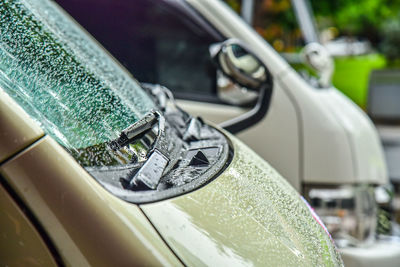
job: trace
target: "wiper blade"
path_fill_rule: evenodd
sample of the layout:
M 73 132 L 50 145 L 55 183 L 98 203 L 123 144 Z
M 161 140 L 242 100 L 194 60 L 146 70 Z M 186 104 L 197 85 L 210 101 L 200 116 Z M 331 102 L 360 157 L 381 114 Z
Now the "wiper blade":
M 109 145 L 112 150 L 118 150 L 125 146 L 129 145 L 149 131 L 152 130 L 157 132 L 156 138 L 151 149 L 148 153 L 148 159 L 143 165 L 135 174 L 129 182 L 128 187 L 130 189 L 144 185 L 152 189 L 156 189 L 167 166 L 170 160 L 168 157 L 168 146 L 165 137 L 165 117 L 158 111 L 152 110 L 145 115 L 142 119 L 136 122 L 122 131 L 119 138 L 110 142 Z
M 164 131 L 165 120 L 163 116 L 157 111 L 152 110 L 145 115 L 142 119 L 136 122 L 125 129 L 121 132 L 120 137 L 115 140 L 111 141 L 109 145 L 112 150 L 118 150 L 127 145 L 131 143 L 135 140 L 138 139 L 139 135 L 140 135 L 149 130 L 158 122 L 161 117 L 162 123 L 161 127 L 159 127 L 159 131 Z
M 156 105 L 155 110 L 148 113 L 140 120 L 120 132 L 120 136 L 108 143 L 102 143 L 102 151 L 107 152 L 104 156 L 108 161 L 104 164 L 93 164 L 84 168 L 108 190 L 121 199 L 134 203 L 147 203 L 161 200 L 195 190 L 217 176 L 217 174 L 228 166 L 232 158 L 233 153 L 226 138 L 221 132 L 205 123 L 199 118 L 194 118 L 174 104 L 172 97 L 167 89 L 159 85 L 149 86 L 145 89 Z M 87 153 L 87 157 L 92 157 L 94 153 L 98 153 L 99 149 L 95 147 Z

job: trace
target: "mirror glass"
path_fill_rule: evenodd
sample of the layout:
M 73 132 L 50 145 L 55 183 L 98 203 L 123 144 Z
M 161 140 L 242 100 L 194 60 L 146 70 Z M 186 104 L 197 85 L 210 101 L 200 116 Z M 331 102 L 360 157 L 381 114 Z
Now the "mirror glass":
M 219 70 L 217 70 L 217 92 L 219 99 L 227 103 L 239 106 L 243 106 L 248 105 L 252 103 L 258 99 L 259 92 L 254 90 L 248 90 L 247 88 L 240 85 L 234 82 L 228 77 Z
M 229 44 L 223 44 L 218 54 L 218 62 L 224 74 L 231 78 L 240 85 L 253 90 L 258 90 L 261 86 L 263 84 L 267 82 L 267 71 L 265 66 L 252 53 L 248 52 L 245 48 L 238 44 L 234 43 Z

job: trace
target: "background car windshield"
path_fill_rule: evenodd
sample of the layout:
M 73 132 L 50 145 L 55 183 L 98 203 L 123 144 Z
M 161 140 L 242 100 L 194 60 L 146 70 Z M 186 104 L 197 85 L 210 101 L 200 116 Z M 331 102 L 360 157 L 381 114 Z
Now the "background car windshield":
M 61 10 L 50 1 L 24 0 L 20 1 L 0 1 L 0 86 L 26 110 L 32 117 L 38 121 L 47 134 L 53 137 L 62 145 L 70 151 L 106 142 L 117 137 L 122 130 L 139 119 L 155 105 L 141 88 L 139 84 L 107 54 Z

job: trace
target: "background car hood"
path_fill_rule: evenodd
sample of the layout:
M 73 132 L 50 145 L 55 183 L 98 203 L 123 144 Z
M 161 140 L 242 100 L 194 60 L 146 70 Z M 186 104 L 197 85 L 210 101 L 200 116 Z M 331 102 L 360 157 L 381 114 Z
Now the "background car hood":
M 337 266 L 342 264 L 332 241 L 322 225 L 295 190 L 267 163 L 246 146 L 235 138 L 230 135 L 234 149 L 234 158 L 230 165 L 219 177 L 200 189 L 182 196 L 160 202 L 140 206 L 143 211 L 169 246 L 185 264 L 190 266 L 209 265 L 219 266 L 246 265 L 312 266 Z

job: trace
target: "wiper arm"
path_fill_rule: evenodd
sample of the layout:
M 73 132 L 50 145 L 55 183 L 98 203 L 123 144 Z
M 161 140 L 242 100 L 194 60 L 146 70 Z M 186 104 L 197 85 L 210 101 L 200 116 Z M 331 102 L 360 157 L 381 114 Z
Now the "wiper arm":
M 118 150 L 132 143 L 148 131 L 153 130 L 157 131 L 157 135 L 151 150 L 148 153 L 148 159 L 133 177 L 130 181 L 128 186 L 129 190 L 142 184 L 143 184 L 149 188 L 156 189 L 165 170 L 170 160 L 167 156 L 168 154 L 168 145 L 165 138 L 165 118 L 160 112 L 153 110 L 145 115 L 142 119 L 136 122 L 122 131 L 119 138 L 110 142 L 109 147 L 114 150 Z
M 112 150 L 118 150 L 127 145 L 131 143 L 138 138 L 138 136 L 149 130 L 158 122 L 160 117 L 161 117 L 162 124 L 159 128 L 159 132 L 164 130 L 165 118 L 158 112 L 153 110 L 149 112 L 141 119 L 128 127 L 121 132 L 120 137 L 115 140 L 111 141 L 109 145 Z

